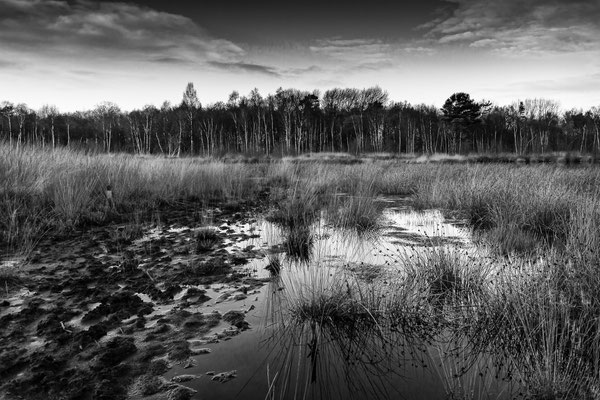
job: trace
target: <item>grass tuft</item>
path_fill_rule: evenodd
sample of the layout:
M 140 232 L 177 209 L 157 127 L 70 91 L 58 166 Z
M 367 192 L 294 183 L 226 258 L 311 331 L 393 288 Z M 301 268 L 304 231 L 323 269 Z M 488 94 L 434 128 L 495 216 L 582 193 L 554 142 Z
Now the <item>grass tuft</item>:
M 209 251 L 213 249 L 222 239 L 214 228 L 206 227 L 199 229 L 196 234 L 196 253 L 204 253 Z

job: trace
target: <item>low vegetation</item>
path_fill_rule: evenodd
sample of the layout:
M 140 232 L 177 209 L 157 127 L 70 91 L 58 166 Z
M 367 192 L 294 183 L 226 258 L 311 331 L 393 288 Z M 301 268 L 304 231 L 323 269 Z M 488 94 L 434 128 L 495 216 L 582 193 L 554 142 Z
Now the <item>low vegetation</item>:
M 441 337 L 463 345 L 475 352 L 489 354 L 499 375 L 512 376 L 528 396 L 535 399 L 594 398 L 600 375 L 600 279 L 597 271 L 600 264 L 600 171 L 594 167 L 567 168 L 557 165 L 404 163 L 397 159 L 381 159 L 367 163 L 327 162 L 290 158 L 255 164 L 227 163 L 218 159 L 174 159 L 120 155 L 88 155 L 64 149 L 13 148 L 3 143 L 0 148 L 0 244 L 3 255 L 28 255 L 44 235 L 62 235 L 91 226 L 118 222 L 127 228 L 115 231 L 115 240 L 132 241 L 144 220 L 154 219 L 161 207 L 188 206 L 203 221 L 206 206 L 254 204 L 267 211 L 267 218 L 281 227 L 285 235 L 284 249 L 291 260 L 309 261 L 317 238 L 314 226 L 323 223 L 361 233 L 378 231 L 383 211 L 378 198 L 385 195 L 408 196 L 416 209 L 440 209 L 446 216 L 462 220 L 473 230 L 480 251 L 476 255 L 443 246 L 432 240 L 429 246 L 391 261 L 403 272 L 392 276 L 380 270 L 367 280 L 349 270 L 331 272 L 328 267 L 296 263 L 296 282 L 286 282 L 289 266 L 278 256 L 268 260 L 273 282 L 285 281 L 287 327 L 304 325 L 303 344 L 322 347 L 325 338 L 338 338 L 344 345 L 389 346 L 407 338 L 424 337 L 428 344 Z M 229 273 L 231 267 L 213 260 L 189 264 L 181 273 L 192 283 L 210 282 L 210 276 Z M 195 253 L 207 252 L 223 239 L 214 228 L 205 227 L 196 232 Z M 0 270 L 0 291 L 18 284 L 18 274 L 6 268 Z M 448 392 L 465 394 L 448 380 Z M 456 369 L 442 368 L 441 373 L 459 374 Z

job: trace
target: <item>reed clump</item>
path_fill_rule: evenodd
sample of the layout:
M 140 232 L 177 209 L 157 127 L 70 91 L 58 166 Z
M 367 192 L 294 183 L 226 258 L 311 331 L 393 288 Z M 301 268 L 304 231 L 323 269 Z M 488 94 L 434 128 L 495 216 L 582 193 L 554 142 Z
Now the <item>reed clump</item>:
M 462 305 L 480 301 L 488 292 L 488 284 L 491 267 L 487 262 L 469 254 L 464 250 L 433 244 L 424 251 L 407 253 L 400 257 L 406 281 L 414 285 L 421 285 L 421 291 L 427 294 L 428 298 L 435 304 L 441 304 Z
M 345 229 L 353 230 L 361 234 L 377 232 L 381 225 L 382 214 L 384 207 L 381 202 L 377 201 L 372 184 L 368 184 L 352 195 L 348 196 L 337 196 L 328 204 L 327 219 L 333 226 Z

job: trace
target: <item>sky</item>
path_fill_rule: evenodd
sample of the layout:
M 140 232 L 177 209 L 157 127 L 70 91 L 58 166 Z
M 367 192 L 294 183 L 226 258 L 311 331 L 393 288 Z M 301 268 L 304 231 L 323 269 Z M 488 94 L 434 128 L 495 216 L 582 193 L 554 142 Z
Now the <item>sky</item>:
M 124 110 L 140 108 L 148 104 L 159 106 L 165 101 L 180 104 L 187 83 L 192 82 L 203 105 L 226 100 L 234 89 L 245 96 L 255 87 L 265 96 L 280 87 L 323 91 L 337 87 L 365 88 L 378 85 L 388 92 L 390 100 L 439 106 L 454 92 L 468 92 L 472 98 L 504 105 L 528 98 L 544 98 L 558 101 L 563 109 L 600 107 L 600 0 L 373 0 L 357 3 L 338 0 L 268 1 L 264 0 L 176 1 L 142 0 L 120 1 L 59 0 L 0 0 L 0 100 L 26 104 L 35 109 L 49 103 L 64 112 L 91 109 L 103 101 L 114 102 Z

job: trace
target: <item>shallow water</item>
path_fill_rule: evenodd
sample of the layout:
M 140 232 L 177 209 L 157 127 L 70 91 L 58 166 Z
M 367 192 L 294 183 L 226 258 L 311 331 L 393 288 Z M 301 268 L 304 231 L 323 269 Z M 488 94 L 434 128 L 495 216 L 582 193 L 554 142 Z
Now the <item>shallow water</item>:
M 314 238 L 309 262 L 296 260 L 283 253 L 284 231 L 276 225 L 263 220 L 238 228 L 254 237 L 243 241 L 228 243 L 227 251 L 234 252 L 249 248 L 260 249 L 263 256 L 240 268 L 251 275 L 264 278 L 270 276 L 264 267 L 276 256 L 282 263 L 281 275 L 241 301 L 219 304 L 220 288 L 211 287 L 209 295 L 213 300 L 195 309 L 204 313 L 215 311 L 225 312 L 234 306 L 245 313 L 251 329 L 226 340 L 206 345 L 212 352 L 194 357 L 197 366 L 187 369 L 178 365 L 167 373 L 166 378 L 184 374 L 194 374 L 200 377 L 185 384 L 198 390 L 197 399 L 334 398 L 398 398 L 411 399 L 484 398 L 511 398 L 513 383 L 503 381 L 488 356 L 473 353 L 465 343 L 453 343 L 454 337 L 443 332 L 426 338 L 427 332 L 414 333 L 383 331 L 377 324 L 350 329 L 319 321 L 294 319 L 289 312 L 297 300 L 328 293 L 341 280 L 355 275 L 364 280 L 363 271 L 373 270 L 375 276 L 400 270 L 410 255 L 428 251 L 435 245 L 475 252 L 468 230 L 444 220 L 440 212 L 433 210 L 418 213 L 411 210 L 402 198 L 381 200 L 386 202 L 381 231 L 375 235 L 367 236 L 332 228 L 322 218 L 310 228 Z M 211 380 L 212 373 L 228 372 L 236 370 L 236 378 L 223 383 Z M 208 334 L 224 329 L 223 321 Z M 387 289 L 381 291 L 382 296 L 394 292 Z
M 421 212 L 416 212 L 407 205 L 405 198 L 382 198 L 386 205 L 382 218 L 380 231 L 368 234 L 359 234 L 350 230 L 337 229 L 327 224 L 324 216 L 310 228 L 314 238 L 309 262 L 317 264 L 344 264 L 353 263 L 386 266 L 398 264 L 398 258 L 409 252 L 417 252 L 435 246 L 451 246 L 459 248 L 473 249 L 469 230 L 445 220 L 439 210 L 428 210 Z M 228 250 L 239 250 L 250 246 L 265 249 L 265 253 L 274 252 L 283 252 L 282 245 L 285 240 L 284 230 L 275 224 L 262 219 L 255 224 L 241 227 L 246 231 L 255 233 L 256 237 L 233 244 Z M 266 258 L 252 260 L 245 268 L 260 277 L 268 277 L 269 273 L 263 269 L 271 261 Z

